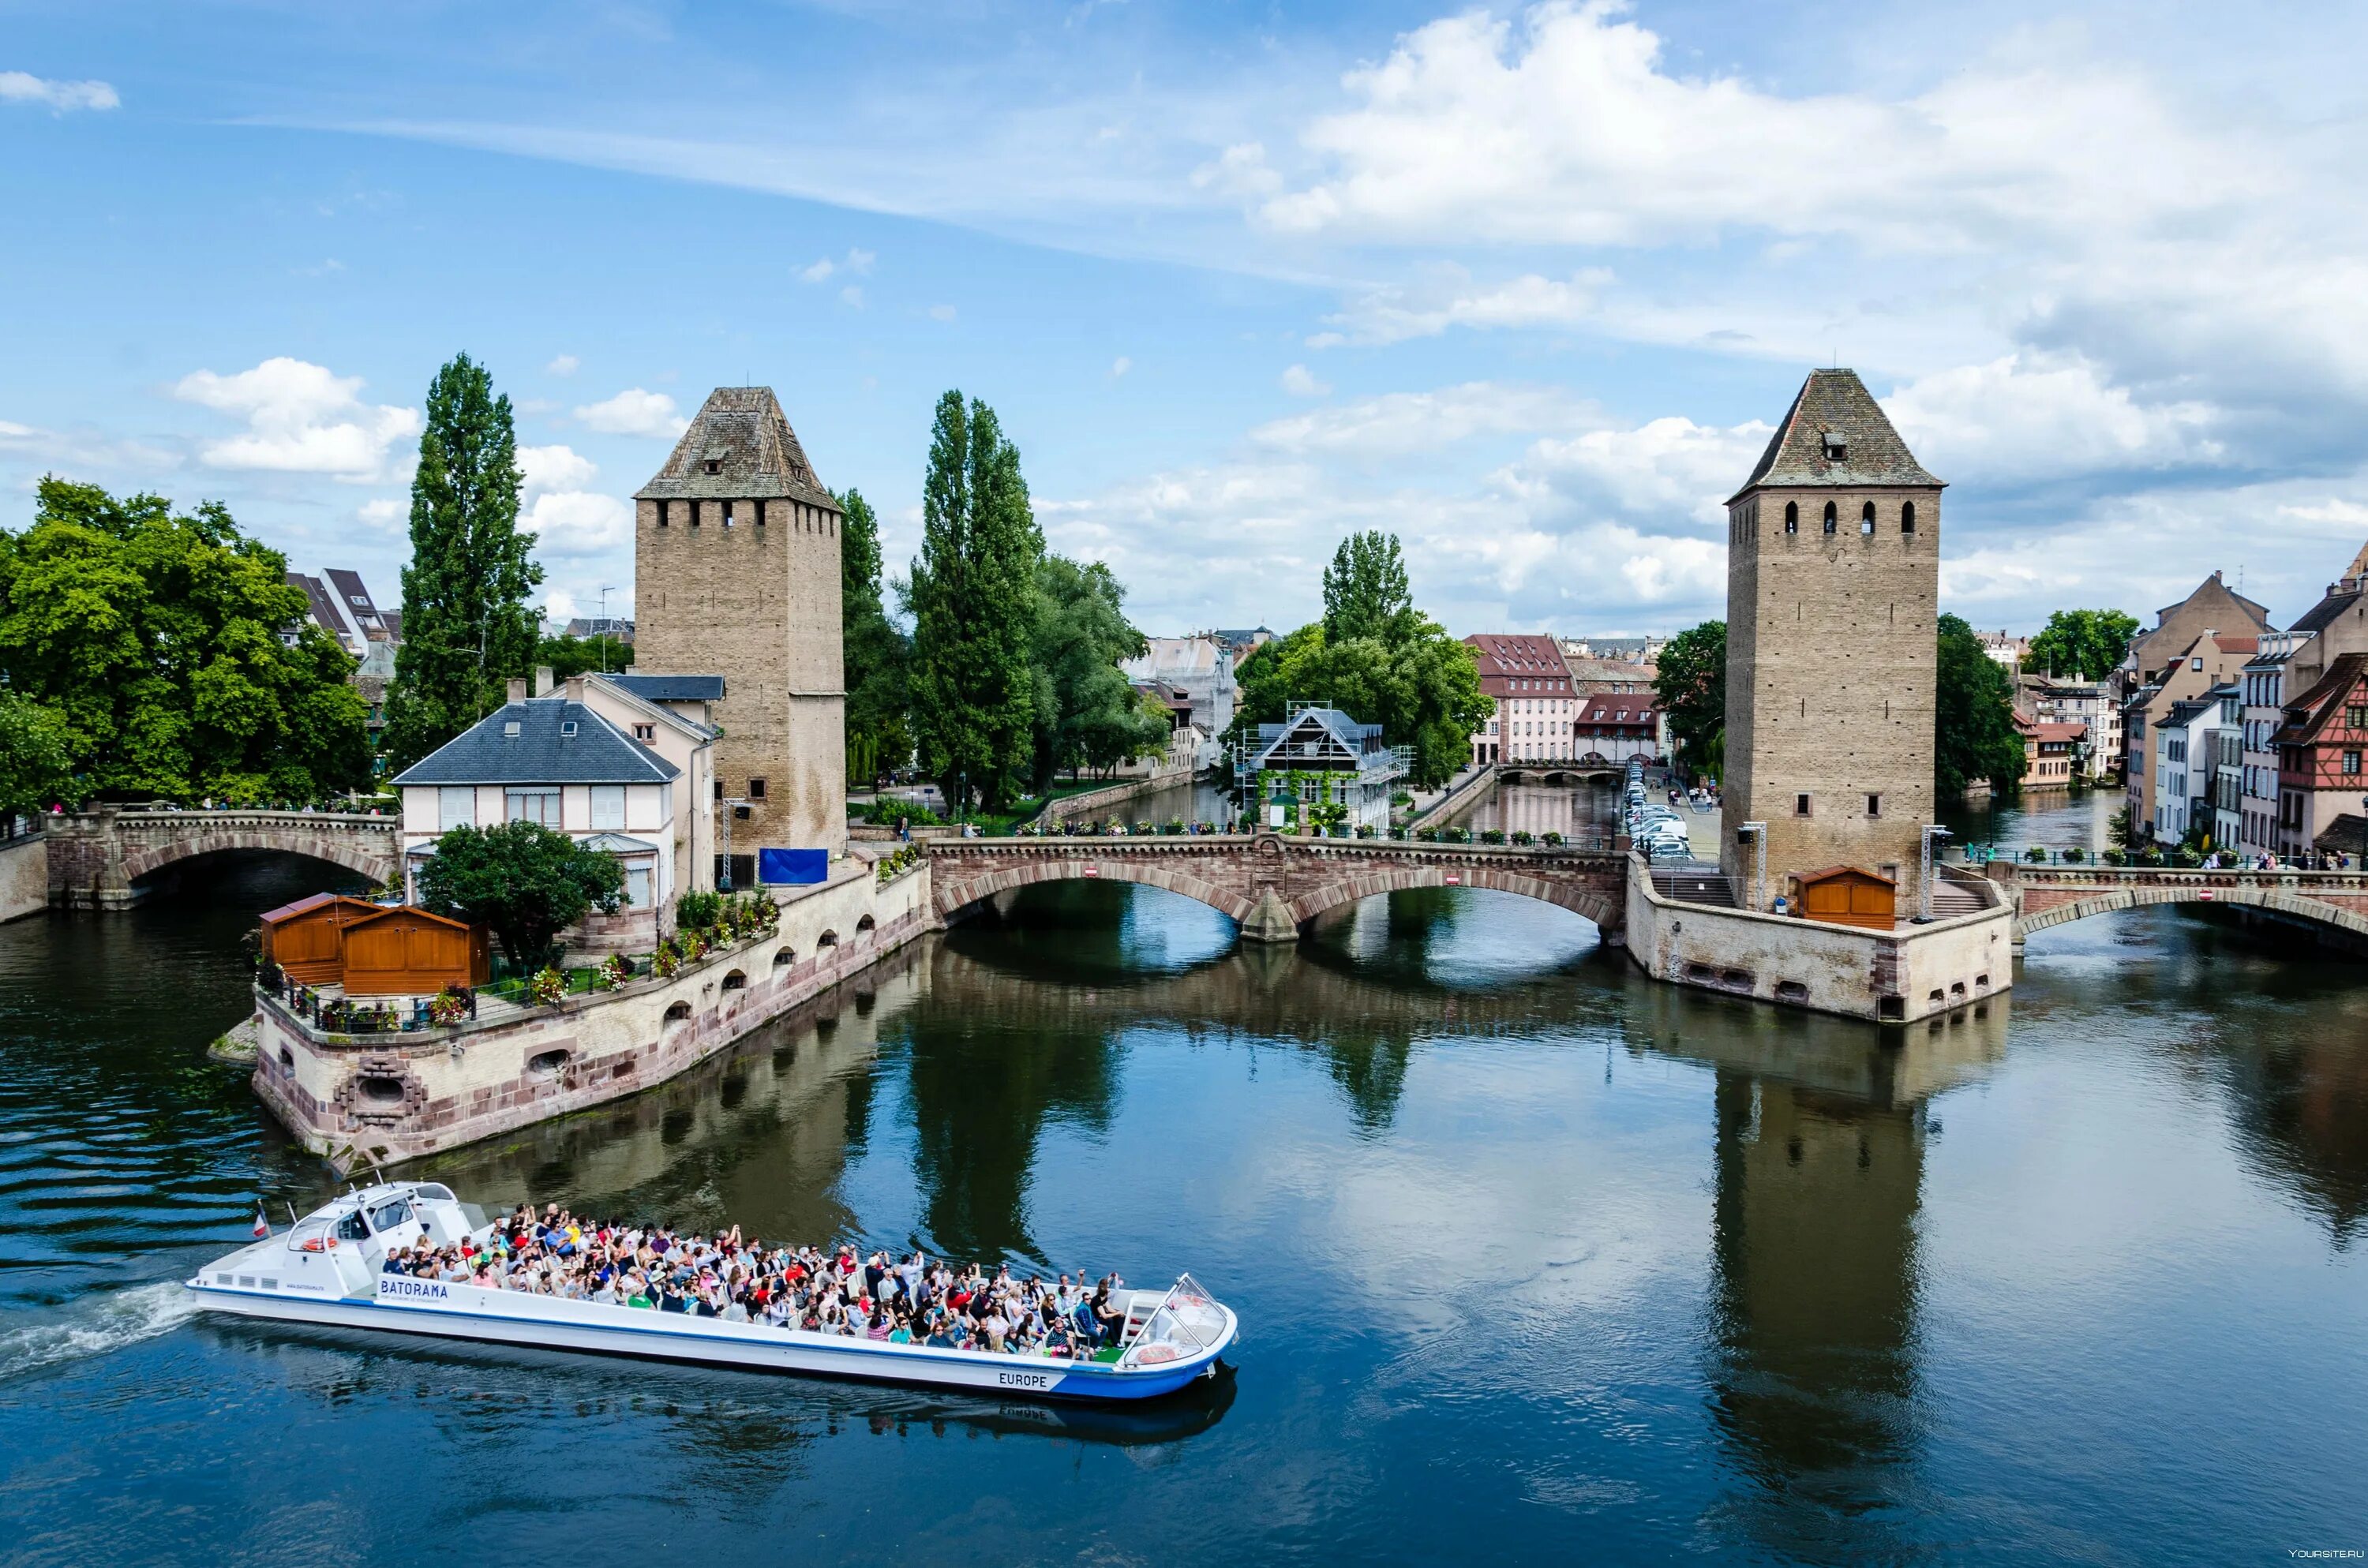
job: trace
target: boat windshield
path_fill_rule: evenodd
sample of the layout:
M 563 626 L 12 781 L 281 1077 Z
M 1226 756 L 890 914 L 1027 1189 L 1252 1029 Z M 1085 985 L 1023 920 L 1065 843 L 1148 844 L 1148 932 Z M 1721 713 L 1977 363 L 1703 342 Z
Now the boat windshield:
M 370 1212 L 370 1225 L 374 1232 L 382 1233 L 409 1222 L 413 1216 L 410 1202 L 407 1199 L 398 1198 L 374 1207 Z
M 1211 1295 L 1189 1274 L 1181 1277 L 1145 1322 L 1121 1358 L 1123 1366 L 1154 1366 L 1195 1355 L 1216 1344 L 1224 1332 L 1224 1312 Z
M 424 1202 L 455 1202 L 455 1194 L 448 1187 L 435 1183 L 416 1183 L 412 1188 L 416 1199 Z

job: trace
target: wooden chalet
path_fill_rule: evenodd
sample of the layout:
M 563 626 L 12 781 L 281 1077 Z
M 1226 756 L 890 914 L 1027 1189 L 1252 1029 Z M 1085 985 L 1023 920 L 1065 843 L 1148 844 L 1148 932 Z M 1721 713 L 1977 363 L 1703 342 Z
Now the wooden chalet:
M 259 955 L 275 964 L 296 983 L 314 986 L 337 983 L 341 976 L 344 956 L 343 931 L 360 920 L 382 913 L 381 906 L 346 895 L 322 892 L 262 914 Z
M 1797 879 L 1801 913 L 1806 919 L 1889 932 L 1896 924 L 1896 888 L 1893 880 L 1845 864 L 1801 873 Z
M 343 987 L 347 996 L 428 995 L 450 986 L 477 986 L 491 979 L 490 953 L 484 929 L 410 905 L 374 910 L 369 917 L 350 923 L 344 930 Z

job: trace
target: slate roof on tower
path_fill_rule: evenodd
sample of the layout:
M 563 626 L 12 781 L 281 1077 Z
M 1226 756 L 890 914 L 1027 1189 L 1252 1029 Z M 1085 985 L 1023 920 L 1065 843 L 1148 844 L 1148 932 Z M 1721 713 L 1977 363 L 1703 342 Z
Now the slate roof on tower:
M 837 511 L 837 503 L 817 478 L 770 387 L 725 387 L 713 390 L 658 473 L 634 495 L 636 499 L 793 499 Z
M 1843 369 L 1812 370 L 1737 497 L 1757 487 L 1941 487 L 1943 483 L 1918 463 L 1854 370 Z

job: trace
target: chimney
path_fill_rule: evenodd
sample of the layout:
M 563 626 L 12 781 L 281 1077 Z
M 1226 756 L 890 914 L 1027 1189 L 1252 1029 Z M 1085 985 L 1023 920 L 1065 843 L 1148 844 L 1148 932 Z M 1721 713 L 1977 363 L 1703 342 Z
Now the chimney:
M 528 699 L 529 683 L 525 677 L 510 677 L 507 684 L 507 699 L 509 703 L 523 703 Z
M 580 674 L 567 678 L 564 684 L 564 696 L 569 703 L 582 704 L 585 695 L 585 679 Z
M 554 678 L 552 667 L 549 665 L 536 665 L 533 672 L 533 691 L 537 698 L 547 697 L 554 687 Z

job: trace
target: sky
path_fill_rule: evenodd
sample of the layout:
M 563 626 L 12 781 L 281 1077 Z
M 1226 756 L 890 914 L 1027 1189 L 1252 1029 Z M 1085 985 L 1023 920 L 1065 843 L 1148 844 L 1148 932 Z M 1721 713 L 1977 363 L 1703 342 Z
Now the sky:
M 2368 131 L 2355 62 L 2368 54 L 2368 6 L 2146 3 L 1868 7 L 1809 0 L 1578 0 L 1537 5 L 779 0 L 771 4 L 0 4 L 0 527 L 22 528 L 42 473 L 228 506 L 301 570 L 355 565 L 384 603 L 398 598 L 410 473 L 427 381 L 456 352 L 481 359 L 513 403 L 550 612 L 631 609 L 630 503 L 712 386 L 772 385 L 824 482 L 880 509 L 892 568 L 914 554 L 931 407 L 949 387 L 992 403 L 1017 444 L 1050 548 L 1113 565 L 1146 632 L 1304 621 L 1319 610 L 1322 565 L 1348 531 L 1382 528 L 1403 539 L 1419 602 L 1454 631 L 1667 632 L 1724 611 L 1724 510 L 1809 368 L 1854 366 L 1947 490 L 1941 518 L 1942 606 L 1982 626 L 2032 631 L 2057 607 L 2118 607 L 2148 619 L 2216 569 L 2286 622 L 2368 541 Z

